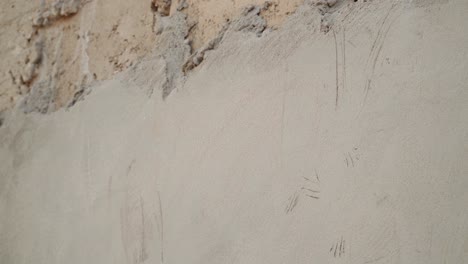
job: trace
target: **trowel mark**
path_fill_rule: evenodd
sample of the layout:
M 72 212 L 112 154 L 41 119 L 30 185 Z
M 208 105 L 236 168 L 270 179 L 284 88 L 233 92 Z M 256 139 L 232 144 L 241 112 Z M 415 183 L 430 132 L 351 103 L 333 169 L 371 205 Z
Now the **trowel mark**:
M 342 90 L 343 92 L 347 89 L 345 87 L 346 85 L 346 29 L 347 28 L 343 27 L 342 46 Z
M 283 154 L 284 140 L 285 122 L 285 115 L 286 101 L 287 91 L 283 91 L 282 101 L 281 116 L 281 124 L 280 139 L 280 143 L 281 161 L 281 166 L 283 166 Z
M 298 203 L 299 197 L 298 193 L 296 192 L 288 199 L 288 203 L 285 209 L 285 213 L 287 214 L 293 211 L 295 207 L 296 207 Z
M 335 45 L 335 59 L 336 65 L 335 69 L 336 81 L 336 91 L 335 106 L 335 110 L 336 110 L 338 106 L 339 94 L 339 85 L 338 80 L 339 82 L 338 71 L 338 51 L 336 35 L 335 30 L 333 30 L 333 33 Z
M 377 36 L 374 41 L 366 64 L 366 71 L 368 71 L 369 62 L 372 62 L 372 66 L 369 73 L 368 73 L 366 78 L 364 91 L 365 95 L 363 100 L 361 110 L 365 103 L 366 103 L 369 91 L 371 89 L 372 79 L 374 75 L 377 63 L 379 58 L 387 36 L 392 24 L 395 20 L 388 22 L 387 21 L 396 5 L 396 3 L 393 3 L 383 20 L 377 33 Z
M 85 137 L 86 139 L 85 149 L 86 161 L 86 168 L 85 186 L 86 196 L 88 204 L 89 204 L 90 200 L 90 186 L 91 174 L 90 157 L 90 138 L 88 133 L 87 132 Z
M 303 182 L 302 186 L 295 191 L 294 194 L 289 197 L 288 200 L 287 204 L 284 211 L 287 214 L 291 213 L 295 208 L 298 204 L 300 196 L 302 195 L 315 199 L 320 199 L 319 195 L 321 190 L 315 189 L 320 182 L 317 172 L 315 172 L 316 180 L 314 181 L 309 178 L 305 176 L 302 176 L 305 182 Z
M 339 57 L 341 57 L 341 93 L 345 92 L 346 78 L 346 36 L 345 29 L 343 26 L 342 31 L 342 40 L 338 41 L 337 36 L 335 29 L 332 30 L 334 39 L 335 49 L 335 85 L 336 89 L 335 104 L 335 111 L 338 107 L 340 98 L 340 61 Z M 340 41 L 340 50 L 341 54 L 339 54 L 338 43 Z
M 340 241 L 332 245 L 329 251 L 333 256 L 335 258 L 340 258 L 345 255 L 346 249 L 346 240 L 343 239 L 343 237 L 341 237 Z
M 156 217 L 159 219 L 158 224 L 160 236 L 160 245 L 161 259 L 160 257 L 161 263 L 164 263 L 164 230 L 163 213 L 162 204 L 160 195 L 159 191 L 156 191 L 158 197 L 159 213 L 159 217 Z
M 140 263 L 143 263 L 148 257 L 146 249 L 146 243 L 145 238 L 146 240 L 145 223 L 145 219 L 144 202 L 142 197 L 140 194 L 140 198 L 141 218 L 141 225 L 142 225 L 141 229 L 140 246 L 140 250 L 139 259 L 138 259 Z
M 127 261 L 136 264 L 145 262 L 148 258 L 146 240 L 147 237 L 146 230 L 145 207 L 143 198 L 141 192 L 135 189 L 128 189 L 123 206 L 120 209 L 120 220 L 122 241 Z

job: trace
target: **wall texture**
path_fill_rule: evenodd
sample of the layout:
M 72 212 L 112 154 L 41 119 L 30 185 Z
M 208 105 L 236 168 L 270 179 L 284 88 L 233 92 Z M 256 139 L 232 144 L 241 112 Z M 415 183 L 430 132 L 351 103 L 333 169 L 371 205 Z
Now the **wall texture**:
M 468 28 L 466 24 L 468 2 L 461 0 L 433 1 L 375 1 L 341 1 L 331 7 L 326 4 L 303 4 L 276 30 L 266 28 L 261 9 L 249 9 L 236 18 L 213 45 L 189 60 L 200 61 L 183 76 L 170 73 L 181 61 L 172 62 L 160 56 L 149 56 L 109 80 L 91 84 L 91 93 L 72 107 L 45 115 L 17 110 L 5 116 L 0 132 L 0 263 L 376 263 L 468 263 L 468 164 L 468 86 Z M 176 43 L 185 29 L 169 25 L 160 33 Z M 164 86 L 171 77 L 174 86 L 163 101 Z M 172 54 L 186 56 L 186 45 Z M 177 22 L 176 12 L 169 16 Z M 90 6 L 105 2 L 90 2 Z

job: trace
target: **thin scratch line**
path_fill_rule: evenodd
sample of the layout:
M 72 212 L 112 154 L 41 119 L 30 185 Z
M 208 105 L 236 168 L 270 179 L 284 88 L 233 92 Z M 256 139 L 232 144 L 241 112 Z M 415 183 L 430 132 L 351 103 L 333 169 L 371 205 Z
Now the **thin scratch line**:
M 91 170 L 89 154 L 90 145 L 90 141 L 89 134 L 87 134 L 86 137 L 86 195 L 89 203 L 90 199 L 90 193 L 89 189 L 90 183 L 91 174 L 90 170 Z
M 341 237 L 340 246 L 340 253 L 339 251 L 340 258 L 343 253 L 343 237 Z
M 364 264 L 373 263 L 378 261 L 384 258 L 386 256 L 383 256 L 369 260 L 365 262 L 364 263 Z
M 342 80 L 343 78 L 342 90 L 345 91 L 346 79 L 346 39 L 345 28 L 343 28 L 343 43 L 342 47 L 343 51 L 343 63 L 342 68 L 343 66 L 342 73 Z
M 281 131 L 280 146 L 281 168 L 283 165 L 283 150 L 284 138 L 284 134 L 285 124 L 284 126 L 285 119 L 285 115 L 286 97 L 286 91 L 283 91 L 282 105 L 281 122 Z
M 343 240 L 343 254 L 345 254 L 345 244 L 346 240 Z
M 311 192 L 316 193 L 320 193 L 320 191 L 313 190 L 308 188 L 302 187 L 301 189 L 310 191 Z
M 159 204 L 160 221 L 161 227 L 160 233 L 161 241 L 161 262 L 164 263 L 164 232 L 163 215 L 163 211 L 162 206 L 161 199 L 159 191 L 157 191 L 158 198 Z
M 147 256 L 146 249 L 146 242 L 145 223 L 145 219 L 144 204 L 142 196 L 140 195 L 141 222 L 142 227 L 141 230 L 141 250 L 139 258 L 142 263 L 146 258 Z
M 333 30 L 334 39 L 335 45 L 335 53 L 336 67 L 335 72 L 336 70 L 336 93 L 335 106 L 335 110 L 336 110 L 338 106 L 339 94 L 339 87 L 338 80 L 339 82 L 338 71 L 338 51 L 336 35 L 335 31 Z
M 394 21 L 390 22 L 390 23 L 386 29 L 384 29 L 386 23 L 395 6 L 395 2 L 390 8 L 385 17 L 378 31 L 378 35 L 374 42 L 373 46 L 372 47 L 371 56 L 370 55 L 368 61 L 366 64 L 366 69 L 370 59 L 372 57 L 373 61 L 372 68 L 370 75 L 371 76 L 367 78 L 367 80 L 365 88 L 365 94 L 363 102 L 363 106 L 366 103 L 369 91 L 371 89 L 372 79 L 374 76 L 375 72 L 375 68 L 386 39 L 387 36 Z M 378 43 L 380 45 L 379 46 L 376 50 L 375 47 Z M 382 30 L 384 30 L 383 34 L 382 35 Z

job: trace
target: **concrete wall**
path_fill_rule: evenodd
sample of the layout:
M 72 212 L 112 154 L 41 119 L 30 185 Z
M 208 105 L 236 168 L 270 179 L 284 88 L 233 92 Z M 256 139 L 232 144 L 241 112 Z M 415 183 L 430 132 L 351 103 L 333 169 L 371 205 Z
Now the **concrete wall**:
M 468 263 L 468 153 L 468 74 L 468 31 L 466 21 L 468 1 L 444 1 L 375 1 L 340 5 L 323 16 L 316 6 L 304 5 L 276 31 L 265 30 L 260 36 L 251 32 L 233 31 L 226 34 L 217 49 L 208 52 L 202 64 L 188 73 L 187 79 L 163 101 L 157 88 L 150 98 L 146 90 L 159 87 L 158 80 L 164 76 L 160 59 L 153 58 L 93 88 L 93 92 L 72 108 L 47 115 L 11 113 L 0 128 L 0 263 L 355 263 Z

